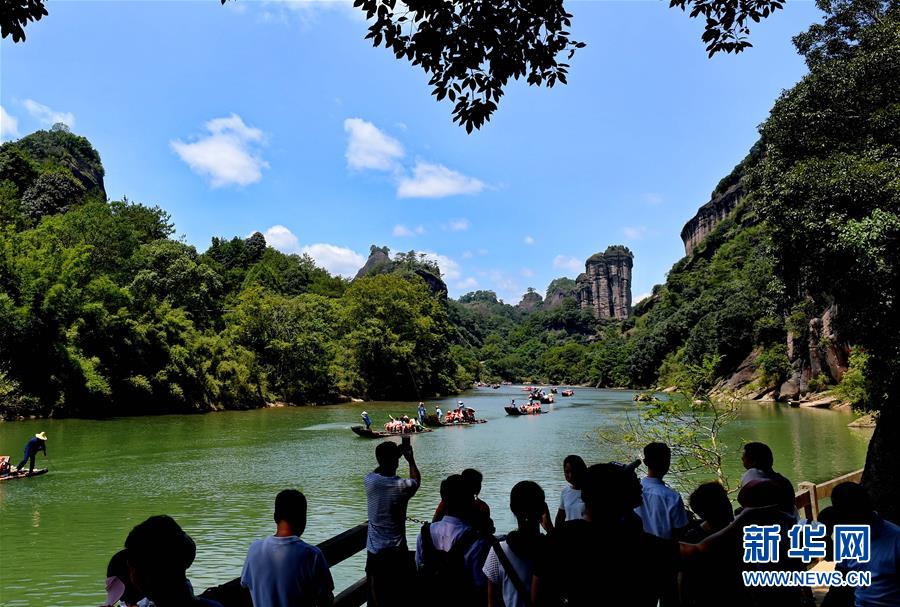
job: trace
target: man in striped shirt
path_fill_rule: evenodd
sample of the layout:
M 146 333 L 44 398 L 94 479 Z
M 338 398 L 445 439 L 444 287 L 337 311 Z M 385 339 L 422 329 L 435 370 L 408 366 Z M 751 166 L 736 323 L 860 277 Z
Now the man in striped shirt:
M 399 584 L 395 581 L 412 579 L 415 569 L 406 542 L 405 525 L 408 502 L 418 489 L 421 482 L 421 475 L 415 463 L 412 447 L 406 442 L 401 446 L 393 442 L 387 441 L 377 445 L 375 455 L 379 466 L 363 478 L 367 497 L 368 513 L 367 561 L 366 568 L 369 584 L 369 605 L 373 607 L 390 607 L 408 604 L 411 597 L 405 584 Z M 401 455 L 409 462 L 409 478 L 398 478 L 397 471 Z

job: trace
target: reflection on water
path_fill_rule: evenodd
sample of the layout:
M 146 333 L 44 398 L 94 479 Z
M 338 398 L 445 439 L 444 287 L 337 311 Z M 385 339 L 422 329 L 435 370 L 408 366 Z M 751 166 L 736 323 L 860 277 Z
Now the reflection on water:
M 274 531 L 271 515 L 275 493 L 286 487 L 300 488 L 310 501 L 307 541 L 318 542 L 365 520 L 366 508 L 361 476 L 374 467 L 374 442 L 354 436 L 348 427 L 358 423 L 361 403 L 334 406 L 108 420 L 48 420 L 0 424 L 0 453 L 18 453 L 29 436 L 46 429 L 53 466 L 49 475 L 0 484 L 0 604 L 10 607 L 31 605 L 94 606 L 103 600 L 106 561 L 122 544 L 130 528 L 152 514 L 170 513 L 196 540 L 199 552 L 189 574 L 199 590 L 237 577 L 250 542 Z M 469 427 L 444 428 L 412 438 L 424 479 L 422 489 L 410 504 L 409 516 L 428 520 L 437 502 L 439 479 L 468 466 L 484 472 L 483 498 L 491 505 L 499 531 L 515 526 L 508 508 L 508 492 L 516 481 L 529 478 L 544 486 L 552 510 L 564 485 L 560 463 L 567 454 L 579 453 L 590 463 L 610 460 L 616 448 L 599 440 L 599 431 L 616 431 L 634 408 L 631 392 L 578 389 L 574 398 L 559 398 L 544 416 L 506 417 L 503 406 L 522 393 L 514 387 L 470 392 L 463 399 L 491 422 Z M 821 481 L 862 466 L 870 432 L 847 429 L 849 414 L 753 404 L 723 434 L 735 453 L 728 470 L 733 479 L 741 472 L 737 449 L 744 440 L 760 440 L 772 445 L 777 468 L 793 480 Z M 414 414 L 416 403 L 364 403 L 377 426 L 391 415 Z M 363 557 L 359 555 L 333 571 L 340 589 L 361 576 Z M 456 398 L 439 401 L 445 410 Z M 417 525 L 409 523 L 408 534 L 413 538 Z

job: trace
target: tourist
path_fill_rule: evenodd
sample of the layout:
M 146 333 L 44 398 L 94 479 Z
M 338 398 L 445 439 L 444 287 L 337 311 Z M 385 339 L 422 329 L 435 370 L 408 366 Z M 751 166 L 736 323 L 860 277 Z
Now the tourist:
M 401 446 L 387 440 L 376 447 L 375 454 L 378 465 L 374 471 L 364 475 L 364 485 L 367 498 L 368 518 L 367 554 L 366 571 L 370 590 L 369 605 L 373 607 L 391 607 L 395 605 L 406 605 L 411 598 L 407 589 L 395 580 L 407 580 L 415 573 L 407 549 L 405 522 L 408 502 L 420 487 L 421 475 L 416 465 L 412 448 L 407 441 Z M 409 463 L 409 478 L 401 478 L 396 475 L 401 456 Z
M 668 473 L 671 461 L 671 450 L 665 443 L 652 442 L 644 447 L 644 463 L 647 467 L 647 476 L 641 480 L 643 496 L 642 504 L 635 511 L 642 520 L 644 531 L 664 539 L 678 538 L 690 522 L 682 499 L 679 493 L 667 486 L 662 478 Z
M 473 496 L 472 508 L 470 512 L 463 517 L 467 522 L 481 532 L 488 535 L 492 534 L 495 530 L 491 515 L 490 506 L 478 497 L 482 487 L 483 477 L 481 472 L 475 469 L 470 468 L 462 470 L 461 474 Z M 443 498 L 439 503 L 433 516 L 432 522 L 441 521 L 446 512 L 446 505 Z
M 441 421 L 443 414 L 443 413 L 439 405 L 435 405 L 435 409 L 437 420 Z
M 131 581 L 127 558 L 127 551 L 123 549 L 116 553 L 109 562 L 107 568 L 106 589 L 107 597 L 103 607 L 113 607 L 120 604 L 126 607 L 134 607 L 139 605 L 142 597 Z
M 361 416 L 367 430 L 370 430 L 372 422 L 366 410 L 361 413 Z
M 557 605 L 564 601 L 570 607 L 594 607 L 598 605 L 626 605 L 630 607 L 654 607 L 675 574 L 679 548 L 676 542 L 659 538 L 644 532 L 641 521 L 633 511 L 642 501 L 642 487 L 634 471 L 639 462 L 628 465 L 613 463 L 594 465 L 586 470 L 581 487 L 585 507 L 584 518 L 564 522 L 550 537 L 550 547 L 536 565 L 532 593 L 536 606 Z
M 736 558 L 716 558 L 715 555 L 701 554 L 683 564 L 679 579 L 680 601 L 682 607 L 718 607 L 723 604 L 723 597 L 735 596 L 740 587 L 738 577 L 740 568 Z M 707 482 L 699 486 L 689 497 L 690 508 L 700 519 L 691 523 L 682 536 L 682 540 L 687 543 L 695 544 L 725 528 L 734 520 L 732 505 L 723 486 L 717 482 Z
M 849 525 L 868 525 L 870 529 L 870 559 L 864 563 L 857 560 L 844 560 L 836 565 L 837 570 L 844 572 L 869 572 L 871 576 L 871 585 L 857 587 L 855 591 L 855 607 L 880 607 L 890 605 L 900 605 L 900 526 L 886 520 L 874 511 L 869 495 L 863 487 L 857 483 L 847 482 L 836 486 L 831 494 L 835 521 L 840 524 Z
M 427 594 L 424 604 L 437 606 L 482 606 L 486 600 L 486 580 L 482 569 L 490 543 L 465 519 L 474 509 L 474 498 L 471 485 L 460 475 L 451 475 L 441 483 L 440 494 L 446 508 L 445 514 L 440 521 L 424 524 L 417 540 L 416 562 L 423 579 L 422 591 Z
M 738 604 L 747 607 L 800 607 L 806 603 L 807 590 L 801 587 L 783 587 L 745 586 L 741 577 L 743 571 L 800 571 L 806 568 L 802 561 L 788 556 L 788 550 L 791 544 L 788 532 L 797 520 L 778 503 L 783 487 L 774 480 L 757 479 L 747 483 L 740 491 L 744 498 L 744 507 L 734 521 L 721 530 L 707 537 L 697 544 L 680 543 L 680 555 L 692 566 L 704 568 L 704 563 L 716 566 L 700 570 L 701 578 L 698 582 L 707 592 L 696 594 L 714 601 L 700 604 L 725 605 Z M 750 563 L 744 561 L 744 528 L 751 526 L 774 526 L 779 527 L 779 538 L 776 545 L 778 553 L 773 561 Z
M 425 424 L 426 412 L 426 408 L 424 402 L 420 402 L 418 406 L 418 420 L 420 424 Z
M 561 491 L 560 502 L 555 521 L 557 527 L 566 521 L 580 519 L 584 517 L 584 504 L 582 500 L 580 484 L 587 467 L 583 459 L 577 455 L 569 455 L 564 460 L 563 470 L 565 479 L 569 485 Z
M 734 520 L 734 515 L 731 503 L 724 487 L 717 481 L 700 484 L 689 497 L 690 510 L 699 518 L 692 522 L 682 537 L 683 541 L 690 543 L 697 543 L 716 532 L 724 528 Z
M 28 473 L 32 474 L 35 466 L 35 459 L 38 452 L 42 451 L 46 458 L 47 454 L 46 445 L 47 437 L 46 433 L 42 431 L 30 438 L 26 444 L 24 451 L 24 457 L 17 467 L 17 472 L 20 473 L 22 472 L 26 463 L 29 463 Z
M 743 466 L 746 470 L 741 479 L 741 488 L 754 481 L 770 480 L 780 487 L 780 496 L 777 501 L 784 511 L 797 514 L 794 502 L 795 490 L 790 480 L 773 470 L 774 458 L 770 447 L 764 443 L 758 442 L 751 442 L 744 445 L 741 460 Z M 739 492 L 737 501 L 744 506 Z
M 205 599 L 195 597 L 185 573 L 193 561 L 196 553 L 196 547 L 193 541 L 170 516 L 163 515 L 151 517 L 133 528 L 125 541 L 125 545 L 131 581 L 139 594 L 151 600 L 156 607 L 221 607 L 220 603 Z
M 521 481 L 514 486 L 510 495 L 510 508 L 517 520 L 517 529 L 509 533 L 503 542 L 494 541 L 483 567 L 483 572 L 488 582 L 488 607 L 525 607 L 531 604 L 531 596 L 532 578 L 535 564 L 546 549 L 547 539 L 540 532 L 540 524 L 547 507 L 543 490 L 537 483 L 530 481 Z
M 305 530 L 307 519 L 307 501 L 303 493 L 293 489 L 282 490 L 276 497 L 274 510 L 275 534 L 254 542 L 250 545 L 241 576 L 241 585 L 249 590 L 255 607 L 326 607 L 332 604 L 334 586 L 328 564 L 320 549 L 303 541 L 300 537 Z

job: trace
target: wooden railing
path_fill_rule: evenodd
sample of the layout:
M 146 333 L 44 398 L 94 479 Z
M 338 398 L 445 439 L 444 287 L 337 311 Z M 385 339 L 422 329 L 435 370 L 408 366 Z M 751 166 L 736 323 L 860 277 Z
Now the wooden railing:
M 318 545 L 330 568 L 366 549 L 368 523 L 363 523 L 345 531 L 323 542 Z M 201 596 L 210 599 L 220 602 L 224 607 L 254 607 L 248 591 L 240 585 L 240 577 L 223 584 L 206 590 Z M 368 590 L 366 577 L 363 577 L 335 596 L 334 607 L 359 607 L 366 603 Z
M 797 508 L 804 516 L 807 520 L 817 520 L 818 518 L 820 509 L 819 504 L 820 500 L 830 497 L 835 487 L 845 482 L 860 482 L 863 473 L 862 469 L 855 471 L 819 484 L 808 482 L 802 482 L 798 483 L 798 489 L 795 494 L 795 504 Z

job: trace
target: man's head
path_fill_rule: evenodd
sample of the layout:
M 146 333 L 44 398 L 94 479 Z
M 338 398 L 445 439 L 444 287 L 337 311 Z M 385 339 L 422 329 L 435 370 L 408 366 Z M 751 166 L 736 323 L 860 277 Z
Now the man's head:
M 468 485 L 474 497 L 480 494 L 482 488 L 483 476 L 480 471 L 469 468 L 462 471 L 461 475 Z
M 734 519 L 733 510 L 726 491 L 719 482 L 707 482 L 699 486 L 689 497 L 689 504 L 692 511 L 705 521 L 717 529 L 724 527 Z
M 524 523 L 532 525 L 538 525 L 543 514 L 546 508 L 545 503 L 545 494 L 541 487 L 534 481 L 521 481 L 514 486 L 510 495 L 510 508 L 516 518 L 520 523 Z
M 874 508 L 870 497 L 862 485 L 852 482 L 845 482 L 835 487 L 831 496 L 835 519 L 842 524 L 872 524 L 875 517 Z
M 448 515 L 460 518 L 465 518 L 471 513 L 474 500 L 474 495 L 471 490 L 471 488 L 462 475 L 455 474 L 448 477 L 441 483 L 440 490 L 441 497 L 446 507 L 447 516 Z
M 196 545 L 192 540 L 170 516 L 158 515 L 149 518 L 132 529 L 125 541 L 125 545 L 131 581 L 141 593 L 156 602 L 170 600 L 183 594 L 186 588 L 186 571 L 196 556 Z
M 618 518 L 642 504 L 642 488 L 632 466 L 627 466 L 617 463 L 591 465 L 585 472 L 581 490 L 586 512 L 591 521 L 596 522 Z
M 764 443 L 758 442 L 745 443 L 742 454 L 742 463 L 745 469 L 757 468 L 766 471 L 772 471 L 774 460 L 773 454 L 769 446 Z
M 644 464 L 646 465 L 651 476 L 661 477 L 668 473 L 671 462 L 671 451 L 667 444 L 660 442 L 651 442 L 645 446 L 643 450 L 644 458 Z
M 386 441 L 381 443 L 376 447 L 375 454 L 378 464 L 378 468 L 381 473 L 390 476 L 395 474 L 399 465 L 399 461 L 402 454 L 400 447 L 395 443 L 390 441 Z
M 294 535 L 300 536 L 304 532 L 307 520 L 307 501 L 303 493 L 297 490 L 291 489 L 286 489 L 277 494 L 275 502 L 274 519 L 276 523 L 286 522 L 290 527 Z
M 569 455 L 564 460 L 564 475 L 567 482 L 575 488 L 580 488 L 582 478 L 587 468 L 587 467 L 583 459 L 577 455 Z

